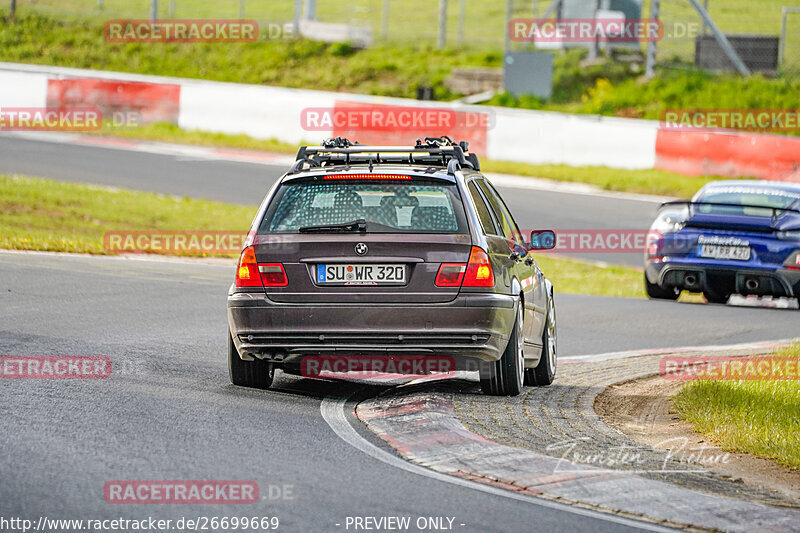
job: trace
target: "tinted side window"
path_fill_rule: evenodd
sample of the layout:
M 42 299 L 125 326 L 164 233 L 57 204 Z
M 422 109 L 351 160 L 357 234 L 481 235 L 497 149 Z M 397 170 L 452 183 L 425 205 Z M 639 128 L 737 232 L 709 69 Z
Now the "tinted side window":
M 494 235 L 498 234 L 498 231 L 495 225 L 488 208 L 474 181 L 473 181 L 468 184 L 469 191 L 475 205 L 477 213 L 485 234 Z
M 510 241 L 519 242 L 516 227 L 510 215 L 502 202 L 491 187 L 484 181 L 480 181 L 480 186 L 489 202 L 490 207 L 501 225 L 502 235 Z

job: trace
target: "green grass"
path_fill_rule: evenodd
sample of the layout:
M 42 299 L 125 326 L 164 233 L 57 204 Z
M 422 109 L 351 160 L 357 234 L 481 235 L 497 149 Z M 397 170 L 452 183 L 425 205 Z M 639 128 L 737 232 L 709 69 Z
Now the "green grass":
M 247 232 L 255 214 L 256 208 L 151 193 L 14 176 L 0 175 L 0 249 L 31 250 L 104 254 L 103 235 L 108 231 L 147 230 L 214 230 Z
M 437 100 L 448 100 L 461 96 L 444 87 L 444 80 L 455 67 L 502 67 L 502 44 L 488 44 L 480 39 L 467 46 L 452 45 L 440 51 L 428 40 L 415 40 L 412 35 L 421 25 L 413 19 L 425 18 L 411 6 L 415 1 L 396 9 L 398 19 L 410 18 L 402 33 L 405 40 L 384 40 L 362 51 L 343 43 L 328 44 L 305 40 L 285 42 L 165 44 L 161 43 L 113 44 L 103 40 L 103 20 L 121 16 L 146 17 L 146 2 L 130 2 L 130 10 L 119 2 L 107 2 L 105 11 L 97 11 L 95 1 L 75 0 L 68 3 L 38 0 L 32 5 L 20 1 L 17 22 L 0 21 L 0 61 L 18 62 L 267 85 L 414 98 L 418 85 L 432 86 Z M 723 107 L 742 108 L 800 108 L 800 76 L 741 78 L 731 74 L 696 73 L 685 60 L 667 61 L 656 79 L 642 83 L 639 73 L 625 65 L 609 61 L 591 65 L 584 64 L 585 51 L 577 50 L 555 56 L 554 94 L 547 102 L 531 97 L 515 98 L 507 94 L 498 95 L 490 103 L 514 107 L 656 119 L 667 108 Z M 236 16 L 212 4 L 194 0 L 177 0 L 180 10 L 176 16 Z M 502 5 L 487 2 L 485 6 L 473 3 L 472 14 L 481 16 L 480 31 L 488 31 L 499 16 L 502 20 Z M 286 2 L 276 2 L 260 20 L 287 20 Z M 189 12 L 188 5 L 198 4 L 198 12 Z M 502 33 L 502 24 L 491 33 Z M 163 10 L 169 2 L 160 2 Z M 2 7 L 0 16 L 8 12 Z
M 643 277 L 642 271 L 630 267 L 619 265 L 613 265 L 603 266 L 578 260 L 555 256 L 544 253 L 534 253 L 537 262 L 542 270 L 552 282 L 557 293 L 576 294 L 586 294 L 630 298 L 644 298 Z
M 104 0 L 104 9 L 98 9 L 98 0 L 35 0 L 33 6 L 18 0 L 19 13 L 39 12 L 62 18 L 66 17 L 88 19 L 97 21 L 112 18 L 149 18 L 151 4 L 150 0 Z M 394 41 L 423 41 L 429 44 L 435 43 L 438 29 L 438 3 L 425 0 L 391 0 L 388 39 Z M 340 3 L 325 0 L 317 2 L 317 20 L 334 23 L 345 23 L 372 28 L 376 38 L 381 38 L 381 18 L 384 0 L 349 0 L 345 10 Z M 469 40 L 500 46 L 503 42 L 505 3 L 469 0 L 465 28 Z M 238 18 L 240 1 L 221 2 L 217 0 L 175 0 L 175 13 L 171 16 L 169 0 L 160 0 L 158 4 L 158 18 Z M 245 0 L 245 17 L 263 22 L 284 22 L 294 20 L 295 0 Z M 457 41 L 458 10 L 456 2 L 451 1 L 448 12 L 448 40 L 453 43 Z
M 151 193 L 17 176 L 0 175 L 0 249 L 106 254 L 103 244 L 103 235 L 108 231 L 146 230 L 159 231 L 185 230 L 236 231 L 246 234 L 256 208 Z M 588 263 L 537 253 L 537 261 L 553 282 L 558 292 L 627 297 L 642 297 L 642 273 L 632 268 L 618 266 L 602 267 Z
M 772 459 L 789 468 L 800 469 L 800 381 L 783 381 L 749 380 L 745 381 L 698 381 L 688 384 L 674 399 L 674 404 L 680 417 L 690 423 L 694 429 L 728 451 L 743 452 Z M 800 343 L 781 351 L 777 354 L 796 361 L 800 360 Z
M 710 0 L 709 11 L 717 24 L 725 33 L 751 33 L 769 35 L 779 35 L 782 5 L 800 7 L 800 0 Z M 104 0 L 102 10 L 97 0 L 36 0 L 30 3 L 18 0 L 19 14 L 42 13 L 61 19 L 68 18 L 101 21 L 111 18 L 149 18 L 151 0 Z M 435 43 L 438 31 L 438 3 L 427 0 L 390 1 L 388 40 L 398 42 L 416 42 Z M 482 46 L 502 47 L 505 27 L 505 2 L 492 2 L 484 0 L 467 0 L 464 27 L 468 43 L 477 43 Z M 345 10 L 335 1 L 317 1 L 317 16 L 320 21 L 352 24 L 371 27 L 377 39 L 382 37 L 383 0 L 349 0 Z M 672 22 L 693 23 L 698 30 L 700 19 L 687 0 L 661 2 L 661 18 L 665 25 L 665 38 L 659 45 L 659 53 L 663 58 L 677 55 L 690 60 L 694 55 L 693 40 L 674 35 L 670 30 Z M 163 0 L 158 3 L 158 18 L 239 18 L 239 2 L 220 2 L 216 0 Z M 245 17 L 265 22 L 290 21 L 294 16 L 294 0 L 245 0 Z M 800 20 L 791 17 L 788 28 L 787 57 L 792 60 L 800 60 Z M 452 0 L 448 3 L 447 32 L 449 44 L 457 44 L 459 17 L 458 1 Z M 514 5 L 513 17 L 529 17 L 533 15 L 531 1 L 516 1 Z M 539 1 L 537 14 L 541 14 L 549 2 Z M 650 2 L 645 2 L 645 17 L 649 16 Z M 171 14 L 170 5 L 174 3 L 176 10 Z
M 570 65 L 577 54 L 564 55 L 565 65 L 559 75 L 557 89 L 550 102 L 542 102 L 533 97 L 522 97 L 516 98 L 505 93 L 497 95 L 488 104 L 585 114 L 610 115 L 631 118 L 661 120 L 663 112 L 670 110 L 705 108 L 710 109 L 797 109 L 800 105 L 800 76 L 769 79 L 759 74 L 744 78 L 730 74 L 715 74 L 693 70 L 679 70 L 661 69 L 658 77 L 646 82 L 619 72 L 619 67 L 606 69 L 599 65 L 586 69 Z M 568 73 L 574 68 L 579 69 L 572 74 Z
M 386 44 L 359 51 L 345 44 L 329 44 L 306 40 L 288 42 L 220 43 L 129 43 L 123 44 L 105 43 L 102 23 L 89 20 L 57 20 L 34 12 L 19 17 L 16 23 L 4 25 L 0 35 L 0 61 L 7 61 L 202 79 L 219 81 L 282 86 L 414 98 L 419 85 L 435 86 L 437 99 L 448 99 L 455 96 L 443 86 L 443 81 L 453 67 L 473 65 L 501 66 L 501 51 L 437 50 L 428 45 L 404 46 Z

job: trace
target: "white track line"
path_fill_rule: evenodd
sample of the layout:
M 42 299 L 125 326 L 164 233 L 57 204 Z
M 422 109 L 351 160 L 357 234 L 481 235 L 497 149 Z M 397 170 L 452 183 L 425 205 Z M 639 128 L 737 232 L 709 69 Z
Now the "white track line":
M 344 441 L 367 455 L 384 463 L 411 473 L 448 483 L 494 495 L 512 499 L 564 512 L 575 514 L 643 530 L 664 532 L 676 530 L 647 522 L 630 519 L 607 513 L 572 506 L 521 494 L 484 484 L 437 472 L 406 461 L 374 445 L 360 435 L 352 426 L 346 417 L 346 404 L 350 397 L 325 397 L 320 404 L 320 411 L 323 418 L 332 430 Z
M 800 337 L 780 340 L 724 345 L 692 346 L 648 349 L 614 352 L 595 354 L 559 357 L 559 360 L 566 362 L 596 362 L 648 355 L 691 353 L 696 352 L 709 353 L 742 350 L 746 351 L 780 347 L 787 346 L 795 342 L 800 341 Z

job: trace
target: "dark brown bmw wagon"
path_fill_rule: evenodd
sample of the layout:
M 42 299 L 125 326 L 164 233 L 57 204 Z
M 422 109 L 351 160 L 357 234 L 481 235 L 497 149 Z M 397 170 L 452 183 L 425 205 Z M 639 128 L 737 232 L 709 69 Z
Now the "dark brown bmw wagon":
M 456 144 L 445 138 L 427 138 L 411 147 L 362 146 L 337 137 L 318 147 L 301 147 L 294 165 L 267 194 L 255 218 L 228 295 L 229 371 L 232 384 L 260 388 L 270 387 L 276 367 L 287 373 L 300 374 L 303 358 L 319 356 L 388 358 L 449 357 L 457 370 L 477 370 L 485 393 L 517 395 L 524 385 L 549 385 L 556 372 L 556 318 L 552 287 L 529 251 L 553 247 L 555 239 L 551 231 L 533 231 L 529 240 L 523 238 L 507 206 L 490 182 L 480 172 L 479 161 L 464 142 Z

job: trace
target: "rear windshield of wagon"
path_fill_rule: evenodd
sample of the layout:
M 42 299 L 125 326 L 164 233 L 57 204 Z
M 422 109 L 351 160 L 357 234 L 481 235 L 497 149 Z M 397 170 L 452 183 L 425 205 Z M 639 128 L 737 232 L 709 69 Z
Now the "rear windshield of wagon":
M 260 225 L 259 233 L 298 233 L 302 228 L 346 224 L 361 220 L 366 221 L 366 233 L 411 233 L 464 234 L 468 233 L 464 209 L 457 186 L 453 183 L 432 179 L 398 176 L 382 179 L 377 178 L 355 179 L 296 180 L 282 184 L 271 202 Z

